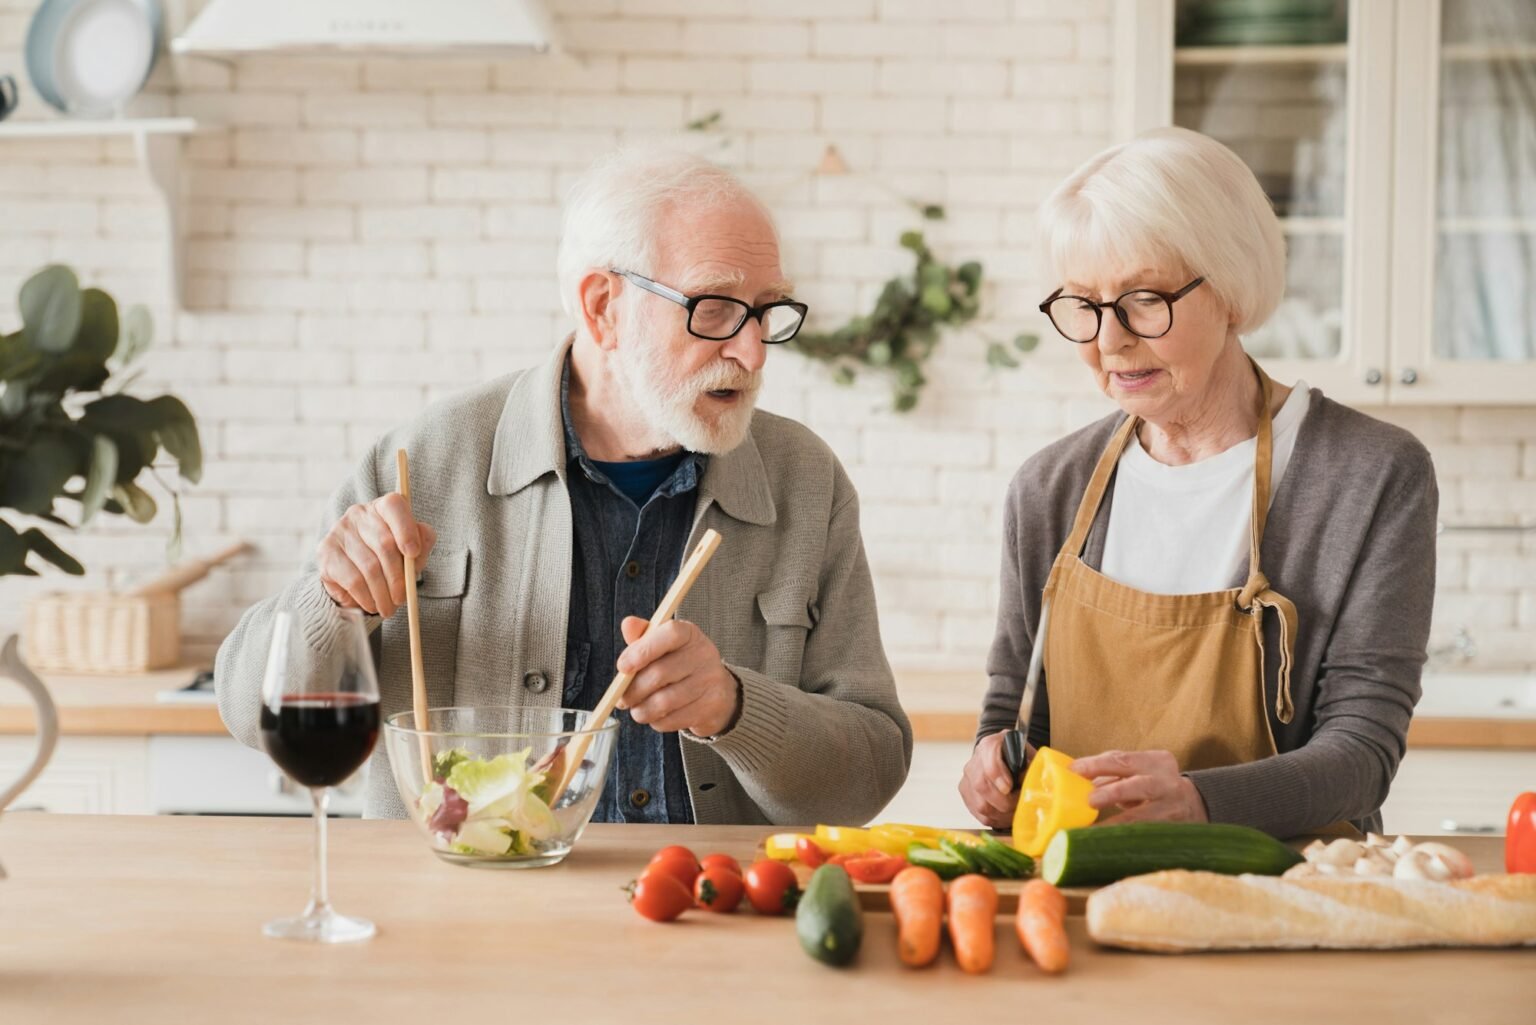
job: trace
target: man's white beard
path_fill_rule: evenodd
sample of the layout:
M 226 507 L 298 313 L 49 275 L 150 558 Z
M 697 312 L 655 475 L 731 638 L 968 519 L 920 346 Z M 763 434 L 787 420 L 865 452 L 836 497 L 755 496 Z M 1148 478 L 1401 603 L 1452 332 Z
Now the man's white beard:
M 724 454 L 738 447 L 747 437 L 761 384 L 761 372 L 750 372 L 727 360 L 717 360 L 687 379 L 670 382 L 663 347 L 635 338 L 619 346 L 614 357 L 615 377 L 627 393 L 636 413 L 643 418 L 648 427 L 670 446 L 677 445 L 689 451 L 710 454 Z M 720 412 L 713 423 L 698 415 L 694 408 L 707 391 L 733 389 L 740 393 L 736 403 Z

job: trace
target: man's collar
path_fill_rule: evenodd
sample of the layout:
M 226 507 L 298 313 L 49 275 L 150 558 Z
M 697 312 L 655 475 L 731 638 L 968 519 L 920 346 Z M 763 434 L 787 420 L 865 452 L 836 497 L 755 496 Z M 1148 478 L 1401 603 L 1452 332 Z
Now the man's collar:
M 571 334 L 538 368 L 518 376 L 509 393 L 496 429 L 487 488 L 491 495 L 513 495 L 551 472 L 564 480 L 568 459 L 561 396 L 564 369 L 575 337 Z M 700 509 L 712 501 L 734 519 L 756 525 L 772 525 L 776 520 L 776 509 L 753 431 L 749 431 L 742 444 L 727 454 L 709 456 L 699 486 Z

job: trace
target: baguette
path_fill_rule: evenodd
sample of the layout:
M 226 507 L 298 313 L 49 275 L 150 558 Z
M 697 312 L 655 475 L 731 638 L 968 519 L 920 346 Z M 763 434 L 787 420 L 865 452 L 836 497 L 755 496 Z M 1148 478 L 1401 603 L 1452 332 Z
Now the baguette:
M 1108 946 L 1163 953 L 1269 949 L 1391 949 L 1432 946 L 1493 947 L 1536 945 L 1536 875 L 1491 875 L 1450 883 L 1373 877 L 1284 879 L 1251 875 L 1232 877 L 1207 872 L 1167 871 L 1127 879 L 1093 893 L 1087 901 L 1087 926 L 1094 940 Z

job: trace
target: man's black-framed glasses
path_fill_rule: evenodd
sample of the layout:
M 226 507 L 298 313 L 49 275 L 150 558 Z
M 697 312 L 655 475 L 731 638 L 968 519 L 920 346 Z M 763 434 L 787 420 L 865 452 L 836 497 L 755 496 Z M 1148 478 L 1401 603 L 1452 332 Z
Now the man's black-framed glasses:
M 1173 324 L 1173 304 L 1203 283 L 1204 277 L 1198 277 L 1175 292 L 1140 289 L 1128 291 L 1111 301 L 1099 302 L 1080 296 L 1063 294 L 1063 289 L 1057 289 L 1038 308 L 1049 317 L 1059 333 L 1073 343 L 1084 344 L 1095 341 L 1101 329 L 1104 308 L 1112 308 L 1121 325 L 1132 334 L 1145 339 L 1155 339 L 1167 335 Z
M 789 299 L 778 300 L 757 306 L 729 296 L 710 294 L 689 296 L 637 273 L 616 268 L 611 271 L 645 290 L 684 307 L 688 314 L 687 330 L 695 337 L 713 341 L 725 341 L 735 336 L 750 318 L 757 319 L 762 329 L 762 341 L 766 344 L 782 344 L 794 338 L 803 325 L 808 309 L 805 303 Z

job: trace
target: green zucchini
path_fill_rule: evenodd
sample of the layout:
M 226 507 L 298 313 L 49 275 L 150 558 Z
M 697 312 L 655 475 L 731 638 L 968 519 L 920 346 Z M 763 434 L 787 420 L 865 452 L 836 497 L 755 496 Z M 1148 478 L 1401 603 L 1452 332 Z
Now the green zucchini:
M 1298 852 L 1262 832 L 1247 827 L 1221 824 L 1147 822 L 1071 829 L 1058 832 L 1048 845 L 1042 860 L 1042 878 L 1056 886 L 1089 886 L 1111 883 L 1126 877 L 1171 869 L 1186 869 L 1234 875 L 1244 874 L 1279 875 L 1304 860 Z
M 958 860 L 943 850 L 926 847 L 918 843 L 913 843 L 908 847 L 907 858 L 910 864 L 931 869 L 943 880 L 950 880 L 966 874 L 969 870 L 965 862 Z
M 800 898 L 796 913 L 796 930 L 801 946 L 812 958 L 832 966 L 844 966 L 851 962 L 858 952 L 863 936 L 862 910 L 852 882 L 846 870 L 839 866 L 824 865 L 816 869 Z

